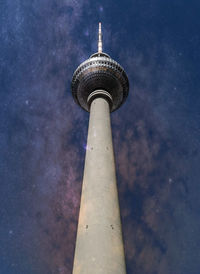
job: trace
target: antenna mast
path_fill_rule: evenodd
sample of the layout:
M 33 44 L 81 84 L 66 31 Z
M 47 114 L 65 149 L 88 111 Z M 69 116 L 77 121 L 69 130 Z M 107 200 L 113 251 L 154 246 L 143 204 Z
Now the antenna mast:
M 99 33 L 98 46 L 98 53 L 102 53 L 102 35 L 101 22 L 99 22 Z

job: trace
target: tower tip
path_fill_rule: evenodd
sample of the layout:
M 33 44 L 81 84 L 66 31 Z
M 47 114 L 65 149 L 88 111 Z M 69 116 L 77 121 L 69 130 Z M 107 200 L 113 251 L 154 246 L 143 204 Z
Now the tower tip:
M 99 22 L 99 33 L 98 46 L 98 53 L 102 53 L 102 35 L 101 22 Z

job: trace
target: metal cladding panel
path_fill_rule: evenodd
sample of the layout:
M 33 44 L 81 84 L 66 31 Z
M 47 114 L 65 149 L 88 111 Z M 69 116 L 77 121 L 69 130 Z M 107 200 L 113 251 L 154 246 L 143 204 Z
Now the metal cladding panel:
M 93 57 L 87 60 L 80 65 L 74 73 L 72 81 L 72 93 L 75 100 L 84 110 L 90 111 L 87 103 L 87 99 L 90 94 L 94 91 L 98 89 L 103 89 L 110 93 L 113 99 L 113 106 L 111 110 L 112 111 L 116 110 L 125 100 L 128 94 L 129 85 L 127 76 L 123 68 L 116 62 L 110 58 L 103 56 Z

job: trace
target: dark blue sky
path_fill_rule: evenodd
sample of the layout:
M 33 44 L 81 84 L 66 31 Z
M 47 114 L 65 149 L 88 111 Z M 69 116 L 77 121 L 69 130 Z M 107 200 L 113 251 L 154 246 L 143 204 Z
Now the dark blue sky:
M 172 0 L 95 1 L 87 0 L 53 0 L 31 1 L 16 0 L 0 2 L 0 136 L 0 274 L 71 274 L 78 214 L 88 121 L 88 114 L 76 105 L 71 96 L 70 83 L 73 72 L 79 64 L 96 51 L 98 22 L 102 21 L 104 50 L 124 67 L 128 75 L 130 83 L 130 93 L 126 102 L 119 110 L 112 114 L 113 135 L 126 256 L 127 274 L 199 274 L 200 264 L 200 186 L 199 182 L 200 172 L 199 166 L 200 158 L 200 83 L 199 79 L 200 69 L 200 1 Z

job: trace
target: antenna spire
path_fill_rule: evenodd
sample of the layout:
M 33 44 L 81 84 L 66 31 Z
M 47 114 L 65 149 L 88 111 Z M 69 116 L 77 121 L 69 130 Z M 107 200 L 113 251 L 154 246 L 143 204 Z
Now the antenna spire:
M 102 35 L 101 22 L 99 22 L 99 34 L 98 47 L 98 53 L 102 53 Z

